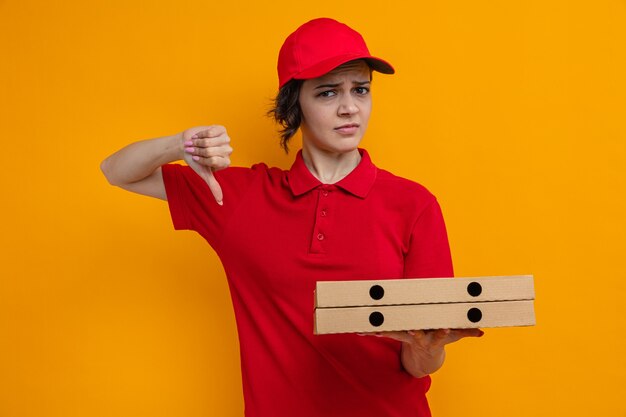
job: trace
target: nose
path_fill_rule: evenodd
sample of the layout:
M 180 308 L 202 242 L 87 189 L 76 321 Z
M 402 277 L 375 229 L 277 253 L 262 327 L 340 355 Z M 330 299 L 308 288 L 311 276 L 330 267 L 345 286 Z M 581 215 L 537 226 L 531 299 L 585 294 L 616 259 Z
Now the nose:
M 359 111 L 357 104 L 351 94 L 344 94 L 339 102 L 338 113 L 339 116 L 351 116 Z

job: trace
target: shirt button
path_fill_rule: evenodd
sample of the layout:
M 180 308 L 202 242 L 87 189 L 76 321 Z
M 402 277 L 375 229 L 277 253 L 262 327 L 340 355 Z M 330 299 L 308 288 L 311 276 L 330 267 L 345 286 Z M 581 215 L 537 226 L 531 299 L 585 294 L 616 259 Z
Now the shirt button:
M 324 240 L 325 237 L 324 234 L 320 233 L 317 235 L 317 239 L 321 241 Z
M 322 210 L 321 213 L 320 213 L 322 217 L 326 217 L 327 216 L 327 212 L 326 210 Z
M 328 196 L 328 191 L 326 190 L 322 190 L 322 194 L 324 197 Z

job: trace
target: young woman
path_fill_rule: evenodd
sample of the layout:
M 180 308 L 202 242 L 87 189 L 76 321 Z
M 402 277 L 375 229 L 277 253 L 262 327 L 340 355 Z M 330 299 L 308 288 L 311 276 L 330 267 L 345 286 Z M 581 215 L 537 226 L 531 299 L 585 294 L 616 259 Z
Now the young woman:
M 430 416 L 426 393 L 430 385 L 430 374 L 443 366 L 445 345 L 466 337 L 483 335 L 479 329 L 396 332 L 361 335 L 313 335 L 313 292 L 316 280 L 387 279 L 452 276 L 453 272 L 445 225 L 436 198 L 422 186 L 375 167 L 366 151 L 358 147 L 367 129 L 372 103 L 370 92 L 373 71 L 393 74 L 393 67 L 384 60 L 371 56 L 361 35 L 344 24 L 325 18 L 306 22 L 285 40 L 278 59 L 279 91 L 272 114 L 282 126 L 283 148 L 299 128 L 302 133 L 302 147 L 289 171 L 258 164 L 249 168 L 229 167 L 232 148 L 224 126 L 193 127 L 177 135 L 133 143 L 112 155 L 101 164 L 109 183 L 134 192 L 167 200 L 175 228 L 195 230 L 202 235 L 218 254 L 227 274 L 237 322 L 240 343 L 246 415 L 250 417 L 393 416 Z M 183 159 L 189 166 L 171 163 Z

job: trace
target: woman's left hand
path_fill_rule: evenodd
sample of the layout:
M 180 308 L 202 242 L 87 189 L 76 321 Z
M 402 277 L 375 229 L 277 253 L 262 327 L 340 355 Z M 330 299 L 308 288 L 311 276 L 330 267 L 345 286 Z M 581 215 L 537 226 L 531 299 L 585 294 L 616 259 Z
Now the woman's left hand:
M 364 335 L 371 335 L 391 338 L 403 342 L 411 344 L 415 344 L 426 350 L 436 349 L 450 343 L 455 342 L 465 337 L 481 337 L 484 333 L 481 329 L 447 329 L 425 330 L 399 331 L 393 331 L 373 333 L 361 333 Z
M 455 342 L 466 337 L 480 337 L 485 333 L 479 329 L 438 329 L 436 330 L 392 331 L 388 332 L 366 333 L 361 335 L 371 335 L 381 337 L 387 337 L 402 342 L 402 351 L 401 355 L 402 363 L 406 370 L 413 376 L 420 377 L 433 373 L 442 366 L 445 358 L 445 345 Z

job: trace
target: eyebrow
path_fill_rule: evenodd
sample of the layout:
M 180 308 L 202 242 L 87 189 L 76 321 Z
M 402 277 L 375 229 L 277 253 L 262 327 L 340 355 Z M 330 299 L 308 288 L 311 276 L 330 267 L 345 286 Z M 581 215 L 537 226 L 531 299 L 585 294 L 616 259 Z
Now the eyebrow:
M 343 83 L 335 83 L 333 84 L 322 84 L 316 87 L 314 88 L 316 89 L 329 88 L 334 88 L 339 86 Z M 365 81 L 353 81 L 352 84 L 360 86 L 368 84 L 372 82 L 369 80 Z

